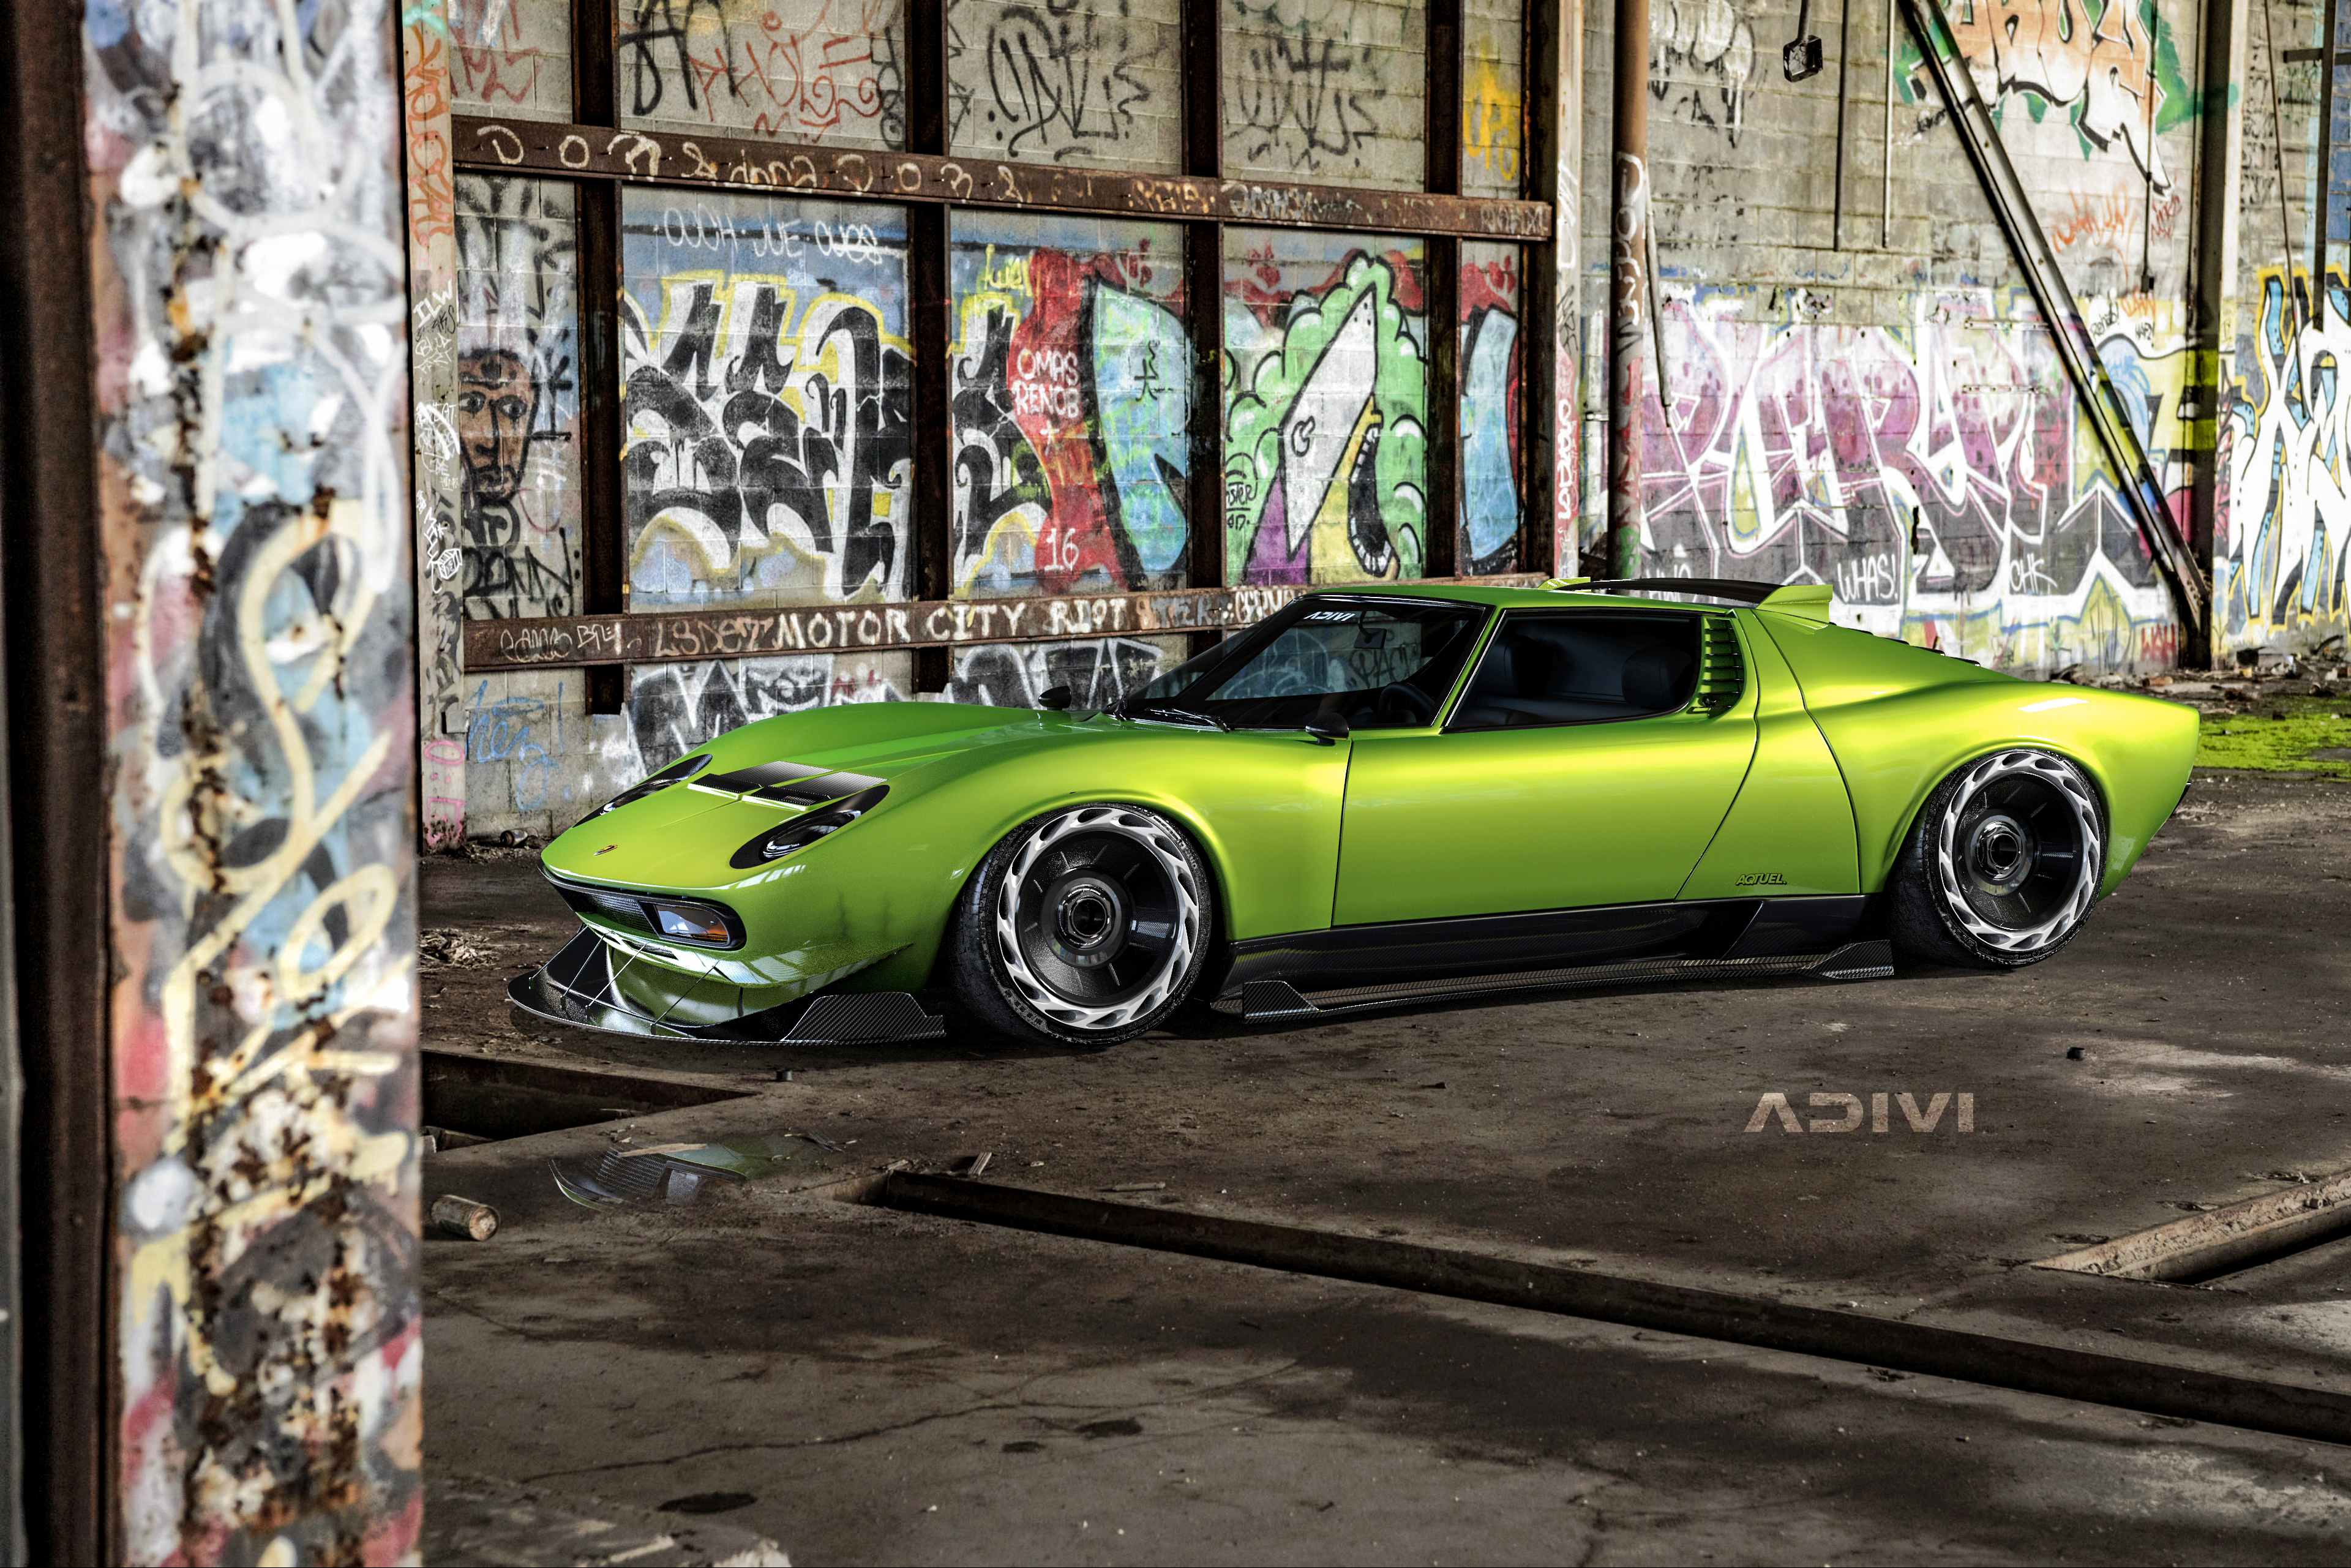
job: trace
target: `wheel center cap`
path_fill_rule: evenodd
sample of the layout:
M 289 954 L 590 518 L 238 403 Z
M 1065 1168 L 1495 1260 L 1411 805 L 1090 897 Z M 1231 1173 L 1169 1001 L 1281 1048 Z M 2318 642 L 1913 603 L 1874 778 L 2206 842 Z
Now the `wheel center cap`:
M 1054 910 L 1054 933 L 1071 961 L 1081 963 L 1105 961 L 1122 946 L 1125 925 L 1124 902 L 1116 888 L 1099 879 L 1080 876 L 1063 887 Z
M 1994 891 L 2004 893 L 2022 885 L 2032 872 L 2038 848 L 2030 828 L 2005 813 L 1994 813 L 1977 822 L 1969 839 L 1968 863 L 1974 873 Z

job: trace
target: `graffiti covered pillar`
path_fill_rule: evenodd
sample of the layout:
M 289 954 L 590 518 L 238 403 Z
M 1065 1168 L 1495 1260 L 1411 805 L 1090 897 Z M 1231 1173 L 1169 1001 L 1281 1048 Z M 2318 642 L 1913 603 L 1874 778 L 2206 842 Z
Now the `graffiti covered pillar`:
M 1529 19 L 1531 42 L 1528 68 L 1529 197 L 1553 203 L 1553 241 L 1531 250 L 1527 298 L 1535 343 L 1551 342 L 1549 356 L 1537 355 L 1529 368 L 1537 388 L 1531 475 L 1548 476 L 1549 497 L 1531 492 L 1526 504 L 1535 549 L 1521 559 L 1521 569 L 1573 573 L 1577 570 L 1578 527 L 1582 505 L 1582 430 L 1580 414 L 1581 235 L 1583 0 L 1560 0 L 1560 4 L 1534 6 Z M 1548 288 L 1536 282 L 1545 270 L 1548 256 Z
M 113 1158 L 111 1195 L 113 1558 L 130 1562 L 396 1562 L 413 1556 L 420 1521 L 413 931 L 412 638 L 399 70 L 392 16 L 374 0 L 314 7 L 257 0 L 91 1 L 80 18 L 105 645 Z
M 465 819 L 465 717 L 459 648 L 463 612 L 460 447 L 456 412 L 457 296 L 451 78 L 452 43 L 443 0 L 414 0 L 401 15 L 405 141 L 405 241 L 409 264 L 414 423 L 413 513 L 417 594 L 417 729 L 422 840 L 429 850 L 462 842 Z
M 1609 488 L 1606 576 L 1629 577 L 1638 575 L 1643 517 L 1643 379 L 1641 363 L 1649 329 L 1646 315 L 1649 202 L 1647 132 L 1649 38 L 1648 0 L 1616 0 L 1609 355 L 1610 392 L 1608 459 Z

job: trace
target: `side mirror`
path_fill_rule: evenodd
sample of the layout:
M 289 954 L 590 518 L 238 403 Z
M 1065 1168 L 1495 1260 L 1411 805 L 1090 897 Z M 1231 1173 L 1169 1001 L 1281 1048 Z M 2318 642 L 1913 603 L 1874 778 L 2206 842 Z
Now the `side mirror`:
M 1040 708 L 1054 710 L 1067 710 L 1072 706 L 1073 695 L 1071 687 L 1066 685 L 1059 685 L 1047 689 L 1039 695 L 1037 700 Z
M 1319 744 L 1332 745 L 1349 737 L 1351 729 L 1345 718 L 1337 713 L 1319 713 L 1310 717 L 1303 726 L 1305 733 Z

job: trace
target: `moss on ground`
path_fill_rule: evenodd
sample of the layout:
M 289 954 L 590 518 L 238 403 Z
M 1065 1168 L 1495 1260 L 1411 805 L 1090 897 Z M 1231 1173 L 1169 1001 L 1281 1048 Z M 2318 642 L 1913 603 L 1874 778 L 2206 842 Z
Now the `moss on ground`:
M 2351 701 L 2341 697 L 2290 696 L 2263 700 L 2253 712 L 2228 716 L 2207 716 L 2202 721 L 2197 767 L 2248 770 L 2309 772 L 2351 779 Z

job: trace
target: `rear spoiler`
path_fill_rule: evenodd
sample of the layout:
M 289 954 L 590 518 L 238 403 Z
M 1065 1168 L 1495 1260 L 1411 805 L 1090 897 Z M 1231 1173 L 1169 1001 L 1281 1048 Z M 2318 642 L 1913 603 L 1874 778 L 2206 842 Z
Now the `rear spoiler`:
M 1655 591 L 1737 601 L 1823 622 L 1829 620 L 1834 590 L 1827 584 L 1779 584 L 1754 580 L 1704 578 L 1640 578 L 1615 580 L 1554 578 L 1541 584 L 1544 589 L 1590 592 Z

